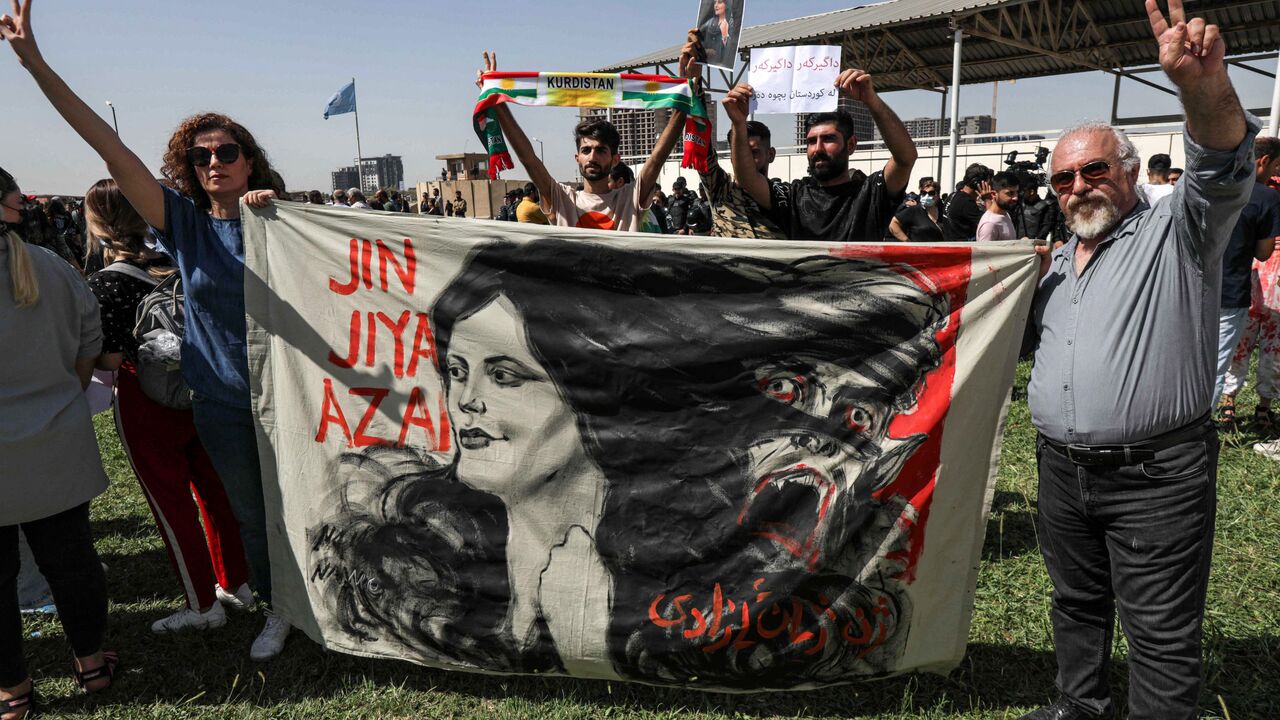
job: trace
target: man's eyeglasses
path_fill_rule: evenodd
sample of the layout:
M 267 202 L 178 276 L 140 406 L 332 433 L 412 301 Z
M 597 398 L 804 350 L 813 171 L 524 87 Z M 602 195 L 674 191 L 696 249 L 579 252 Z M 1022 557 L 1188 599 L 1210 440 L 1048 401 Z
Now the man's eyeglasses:
M 1106 179 L 1111 169 L 1111 164 L 1105 161 L 1099 160 L 1087 164 L 1075 171 L 1065 170 L 1053 174 L 1049 179 L 1049 184 L 1058 195 L 1070 194 L 1075 182 L 1075 177 L 1078 173 L 1086 182 L 1092 185 Z
M 212 150 L 206 147 L 200 146 L 192 147 L 187 150 L 187 158 L 194 167 L 205 167 L 210 165 L 212 158 L 216 156 L 219 161 L 224 164 L 232 164 L 239 159 L 241 152 L 240 145 L 233 143 L 225 143 Z

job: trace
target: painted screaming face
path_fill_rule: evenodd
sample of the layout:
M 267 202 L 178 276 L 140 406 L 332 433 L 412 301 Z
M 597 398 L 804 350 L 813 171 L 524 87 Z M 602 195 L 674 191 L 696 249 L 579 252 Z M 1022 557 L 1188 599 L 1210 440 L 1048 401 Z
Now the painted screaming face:
M 458 478 L 475 489 L 493 493 L 510 505 L 531 496 L 560 470 L 586 457 L 573 412 L 529 347 L 520 313 L 507 298 L 502 296 L 454 326 L 446 360 L 448 379 L 448 406 L 458 445 Z
M 897 477 L 906 462 L 927 437 L 889 438 L 887 431 L 894 414 L 891 404 L 875 382 L 857 370 L 819 359 L 798 357 L 788 362 L 764 364 L 755 371 L 757 385 L 762 394 L 794 411 L 777 431 L 760 438 L 748 448 L 750 468 L 746 500 L 737 522 L 759 537 L 771 540 L 779 550 L 774 569 L 801 568 L 811 571 L 830 567 L 846 551 L 857 551 L 850 541 L 874 511 L 872 493 Z

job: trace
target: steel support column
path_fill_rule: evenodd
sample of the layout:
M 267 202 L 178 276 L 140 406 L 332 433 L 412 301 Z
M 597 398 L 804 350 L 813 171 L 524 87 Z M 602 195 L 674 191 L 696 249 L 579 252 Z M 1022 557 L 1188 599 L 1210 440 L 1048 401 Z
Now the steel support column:
M 949 171 L 947 183 L 940 187 L 940 191 L 950 192 L 954 190 L 957 179 L 957 170 L 958 148 L 960 128 L 959 121 L 959 109 L 963 31 L 957 24 L 954 30 L 953 53 L 953 58 L 950 106 L 951 118 L 949 148 Z M 940 176 L 939 183 L 943 182 Z
M 940 140 L 936 143 L 938 155 L 936 165 L 935 176 L 938 187 L 939 195 L 943 192 L 951 192 L 952 187 L 944 186 L 943 179 L 943 159 L 942 144 Z M 948 97 L 948 88 L 944 86 L 941 92 L 941 101 L 940 114 L 938 128 L 940 129 L 945 123 L 947 115 Z
M 1273 137 L 1280 136 L 1280 55 L 1278 55 L 1276 77 L 1274 81 L 1273 96 L 1271 105 L 1269 127 L 1269 135 Z

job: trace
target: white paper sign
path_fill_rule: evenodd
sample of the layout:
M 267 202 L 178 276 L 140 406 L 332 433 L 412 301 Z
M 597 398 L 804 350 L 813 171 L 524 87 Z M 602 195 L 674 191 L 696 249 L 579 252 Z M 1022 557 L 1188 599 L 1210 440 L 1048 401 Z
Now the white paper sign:
M 782 47 L 754 48 L 751 52 L 749 80 L 755 91 L 751 111 L 757 113 L 807 113 L 835 111 L 838 104 L 838 91 L 835 85 L 841 66 L 841 50 L 840 46 L 820 45 Z

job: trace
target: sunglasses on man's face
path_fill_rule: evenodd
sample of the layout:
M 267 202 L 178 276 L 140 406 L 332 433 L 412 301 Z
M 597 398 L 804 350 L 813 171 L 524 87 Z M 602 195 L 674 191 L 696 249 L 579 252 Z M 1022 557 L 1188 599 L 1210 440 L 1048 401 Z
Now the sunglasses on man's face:
M 1054 174 L 1049 178 L 1050 185 L 1058 195 L 1069 194 L 1073 188 L 1077 174 L 1088 183 L 1092 185 L 1107 179 L 1112 166 L 1106 161 L 1098 160 L 1087 164 L 1075 171 L 1064 170 Z
M 240 145 L 233 143 L 225 143 L 212 150 L 206 147 L 198 146 L 188 149 L 187 156 L 190 163 L 196 167 L 204 167 L 209 166 L 213 157 L 217 157 L 220 163 L 231 164 L 239 159 L 241 152 Z

